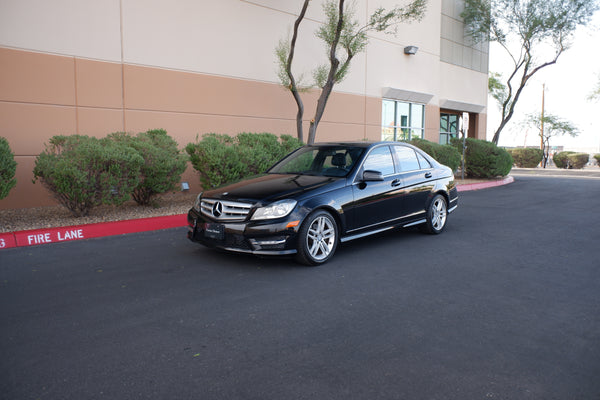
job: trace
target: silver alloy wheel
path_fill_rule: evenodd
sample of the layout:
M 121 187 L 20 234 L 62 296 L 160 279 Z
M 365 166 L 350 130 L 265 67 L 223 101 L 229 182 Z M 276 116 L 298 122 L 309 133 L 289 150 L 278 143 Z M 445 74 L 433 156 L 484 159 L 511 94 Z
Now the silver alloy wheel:
M 435 198 L 430 210 L 431 216 L 431 224 L 434 230 L 439 231 L 443 228 L 446 222 L 447 216 L 447 208 L 446 203 L 442 196 L 438 196 L 440 197 Z
M 309 227 L 306 238 L 308 252 L 314 260 L 319 261 L 327 258 L 334 249 L 336 241 L 336 230 L 334 226 L 334 222 L 329 218 L 327 216 L 321 215 L 314 220 Z

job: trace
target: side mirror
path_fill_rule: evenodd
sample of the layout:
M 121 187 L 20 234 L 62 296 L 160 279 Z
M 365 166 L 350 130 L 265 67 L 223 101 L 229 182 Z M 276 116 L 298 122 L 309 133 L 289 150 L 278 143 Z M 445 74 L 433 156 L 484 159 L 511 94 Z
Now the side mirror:
M 384 179 L 382 173 L 379 171 L 369 170 L 365 170 L 362 175 L 362 180 L 365 181 L 383 181 Z

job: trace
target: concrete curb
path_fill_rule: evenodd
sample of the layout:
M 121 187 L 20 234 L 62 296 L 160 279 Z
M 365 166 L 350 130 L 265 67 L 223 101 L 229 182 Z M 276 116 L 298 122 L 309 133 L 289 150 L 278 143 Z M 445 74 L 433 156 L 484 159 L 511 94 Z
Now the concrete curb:
M 45 244 L 110 236 L 180 227 L 187 226 L 187 214 L 180 214 L 176 215 L 120 221 L 53 228 L 46 228 L 4 233 L 0 233 L 0 250 L 9 248 L 35 246 Z M 514 181 L 514 177 L 510 176 L 502 180 L 497 181 L 458 185 L 458 191 L 463 192 L 484 189 L 508 184 Z

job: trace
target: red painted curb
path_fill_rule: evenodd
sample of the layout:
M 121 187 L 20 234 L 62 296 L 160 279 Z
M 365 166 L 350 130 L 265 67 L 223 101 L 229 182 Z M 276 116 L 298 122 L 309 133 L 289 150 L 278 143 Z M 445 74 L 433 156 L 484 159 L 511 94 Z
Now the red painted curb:
M 54 228 L 37 229 L 7 233 L 0 233 L 0 249 L 16 247 L 24 247 L 52 243 L 86 239 L 132 233 L 155 230 L 166 229 L 185 226 L 187 223 L 187 214 L 179 214 L 177 215 L 120 221 Z
M 16 242 L 13 231 L 8 233 L 0 233 L 0 249 L 2 249 L 16 247 Z

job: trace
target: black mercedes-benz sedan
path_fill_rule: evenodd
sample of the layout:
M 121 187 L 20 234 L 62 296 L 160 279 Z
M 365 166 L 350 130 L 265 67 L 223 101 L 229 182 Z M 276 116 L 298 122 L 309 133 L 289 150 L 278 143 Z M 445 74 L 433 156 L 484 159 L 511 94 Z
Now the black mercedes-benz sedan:
M 339 243 L 398 227 L 419 226 L 425 233 L 438 234 L 444 230 L 448 214 L 456 209 L 459 200 L 452 170 L 440 164 L 416 147 L 401 142 L 353 143 L 327 143 L 304 146 L 289 154 L 262 175 L 201 193 L 188 213 L 189 239 L 207 246 L 230 251 L 264 255 L 279 255 L 294 254 L 298 262 L 308 265 L 319 265 L 331 259 Z

